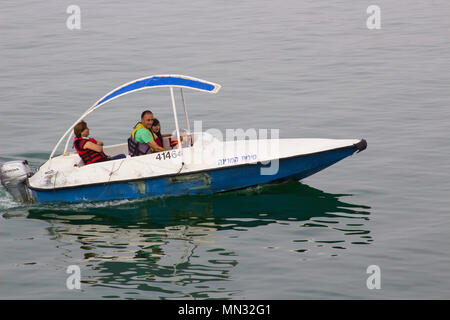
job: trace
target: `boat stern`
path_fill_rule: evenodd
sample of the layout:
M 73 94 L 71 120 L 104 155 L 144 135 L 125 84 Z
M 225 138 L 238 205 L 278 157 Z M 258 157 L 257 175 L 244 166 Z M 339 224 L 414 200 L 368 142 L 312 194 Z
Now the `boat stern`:
M 26 203 L 33 203 L 33 196 L 31 191 L 28 186 L 28 179 L 34 174 L 30 167 L 27 160 L 15 160 L 4 163 L 0 168 L 0 177 L 1 183 L 5 188 L 9 194 L 11 194 L 15 201 Z

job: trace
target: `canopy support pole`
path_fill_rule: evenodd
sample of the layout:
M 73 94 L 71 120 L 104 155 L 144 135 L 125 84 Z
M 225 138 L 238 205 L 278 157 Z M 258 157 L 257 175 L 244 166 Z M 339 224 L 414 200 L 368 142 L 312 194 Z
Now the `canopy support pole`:
M 73 132 L 71 134 L 71 132 L 77 123 L 84 119 L 87 115 L 94 111 L 97 108 L 91 107 L 70 127 L 60 139 L 54 148 L 51 154 L 50 155 L 49 160 L 52 158 L 57 149 L 60 144 L 69 133 L 69 136 L 65 146 L 64 153 L 65 154 L 66 154 L 69 142 Z
M 171 98 L 172 100 L 172 104 L 174 115 L 176 129 L 178 142 L 178 149 L 182 149 L 180 135 L 178 123 L 176 108 L 174 95 L 173 88 L 174 87 L 170 87 Z M 182 161 L 183 163 L 185 162 L 183 161 Z
M 184 96 L 183 90 L 184 89 L 180 88 L 181 92 L 181 95 L 183 103 L 185 115 L 187 125 L 187 129 L 190 135 L 191 131 L 190 128 L 190 124 L 188 116 L 187 109 Z

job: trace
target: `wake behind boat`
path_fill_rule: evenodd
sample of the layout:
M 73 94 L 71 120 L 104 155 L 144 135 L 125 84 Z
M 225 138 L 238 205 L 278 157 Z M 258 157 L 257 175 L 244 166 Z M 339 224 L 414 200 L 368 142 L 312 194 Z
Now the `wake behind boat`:
M 216 193 L 287 180 L 301 180 L 367 147 L 365 139 L 264 139 L 221 141 L 206 132 L 190 132 L 190 126 L 183 89 L 190 89 L 203 92 L 216 93 L 220 90 L 220 85 L 199 79 L 181 75 L 155 75 L 132 81 L 117 88 L 105 95 L 92 106 L 68 129 L 55 146 L 48 160 L 34 174 L 26 161 L 11 161 L 4 164 L 0 169 L 1 182 L 17 201 L 32 203 L 72 202 L 97 201 Z M 179 142 L 174 149 L 137 156 L 130 156 L 120 159 L 89 164 L 85 164 L 77 152 L 67 152 L 68 146 L 72 139 L 73 128 L 91 113 L 111 101 L 123 95 L 146 89 L 169 87 L 176 130 L 174 137 L 165 137 L 162 142 L 164 148 L 169 149 L 174 139 Z M 177 116 L 174 92 L 179 87 L 186 119 L 186 130 L 180 130 Z M 103 151 L 106 155 L 129 154 L 129 147 L 127 143 L 103 147 Z M 57 156 L 54 155 L 64 139 L 67 139 L 63 153 Z

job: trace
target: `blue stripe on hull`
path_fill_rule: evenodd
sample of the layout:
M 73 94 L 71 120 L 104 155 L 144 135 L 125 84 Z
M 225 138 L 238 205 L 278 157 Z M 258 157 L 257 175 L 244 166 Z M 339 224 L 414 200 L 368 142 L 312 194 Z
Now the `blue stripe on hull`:
M 261 175 L 261 168 L 271 166 L 258 164 L 238 166 L 197 173 L 129 182 L 122 182 L 48 191 L 32 190 L 35 202 L 41 203 L 56 202 L 71 202 L 102 201 L 126 199 L 133 199 L 164 196 L 176 196 L 190 194 L 208 194 L 259 185 L 281 180 L 295 179 L 300 180 L 320 171 L 329 166 L 353 154 L 358 149 L 351 147 L 321 153 L 284 159 L 279 160 L 279 171 L 273 175 Z

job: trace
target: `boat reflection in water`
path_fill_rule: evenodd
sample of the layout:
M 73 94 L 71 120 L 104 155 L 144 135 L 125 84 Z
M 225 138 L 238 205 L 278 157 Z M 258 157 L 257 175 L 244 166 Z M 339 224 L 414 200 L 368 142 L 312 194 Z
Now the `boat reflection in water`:
M 111 293 L 111 288 L 117 288 L 115 297 L 128 298 L 230 298 L 239 294 L 237 287 L 226 283 L 233 280 L 232 271 L 245 259 L 261 260 L 268 259 L 260 256 L 263 250 L 279 249 L 279 258 L 297 261 L 316 259 L 318 255 L 330 257 L 343 253 L 352 246 L 368 244 L 373 240 L 366 225 L 370 215 L 370 207 L 343 202 L 340 198 L 351 195 L 330 194 L 297 182 L 279 184 L 208 196 L 175 197 L 139 202 L 120 202 L 39 207 L 30 208 L 28 218 L 44 220 L 50 224 L 49 231 L 62 250 L 65 262 L 82 266 L 82 283 L 92 289 Z

